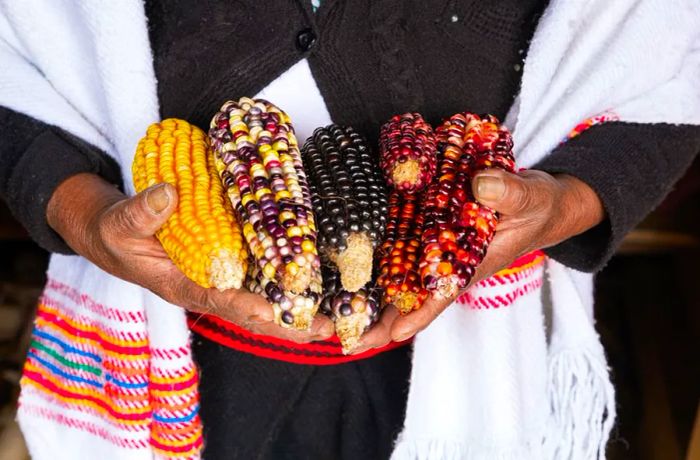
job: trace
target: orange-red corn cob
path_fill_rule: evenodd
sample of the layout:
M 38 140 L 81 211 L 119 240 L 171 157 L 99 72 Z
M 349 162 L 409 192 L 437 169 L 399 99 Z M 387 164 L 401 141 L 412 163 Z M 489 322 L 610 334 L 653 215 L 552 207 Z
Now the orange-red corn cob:
M 419 207 L 419 198 L 415 195 L 402 196 L 400 192 L 393 190 L 390 195 L 388 204 L 389 210 L 385 239 L 380 252 L 379 272 L 378 285 L 384 290 L 383 303 L 394 305 L 402 314 L 406 314 L 421 307 L 428 294 L 421 284 L 419 273 L 419 263 L 423 217 Z
M 470 180 L 477 171 L 490 167 L 498 167 L 513 173 L 515 165 L 512 153 L 512 138 L 506 128 L 502 127 L 496 118 L 490 115 L 482 116 L 467 113 L 453 115 L 436 130 L 440 160 L 438 176 L 435 182 L 430 186 L 424 202 L 425 224 L 422 236 L 423 252 L 420 262 L 420 271 L 423 284 L 437 298 L 451 298 L 468 285 L 478 265 L 482 261 L 496 228 L 497 216 L 494 211 L 476 202 L 471 193 Z
M 418 113 L 407 113 L 395 116 L 382 126 L 380 134 L 380 164 L 389 184 L 404 193 L 415 193 L 421 191 L 431 182 L 436 170 L 436 138 L 432 128 Z

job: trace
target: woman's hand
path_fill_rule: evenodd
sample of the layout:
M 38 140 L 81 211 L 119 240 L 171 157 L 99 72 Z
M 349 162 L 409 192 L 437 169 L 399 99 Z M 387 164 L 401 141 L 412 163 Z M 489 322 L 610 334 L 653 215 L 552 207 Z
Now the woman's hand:
M 47 222 L 75 252 L 83 256 L 104 270 L 120 278 L 145 287 L 169 302 L 193 312 L 213 314 L 256 333 L 270 335 L 299 342 L 324 339 L 333 334 L 333 323 L 323 315 L 316 317 L 309 332 L 293 331 L 274 324 L 272 307 L 262 297 L 243 290 L 229 290 L 222 292 L 215 289 L 205 289 L 188 279 L 171 261 L 154 235 L 177 207 L 177 195 L 175 189 L 167 184 L 155 185 L 130 199 L 98 176 L 90 174 L 78 174 L 61 183 L 50 199 L 47 209 Z
M 515 174 L 494 169 L 484 171 L 477 175 L 472 183 L 473 194 L 479 202 L 499 212 L 500 217 L 495 236 L 482 263 L 478 267 L 470 286 L 508 266 L 518 257 L 534 250 L 552 246 L 594 227 L 604 219 L 604 209 L 598 196 L 588 185 L 576 178 L 566 175 L 553 176 L 542 171 L 530 170 Z M 401 317 L 394 308 L 385 309 L 379 323 L 365 335 L 353 354 L 384 345 L 392 341 L 400 341 L 408 339 L 427 326 L 455 300 L 451 299 L 441 300 L 428 299 L 421 309 Z

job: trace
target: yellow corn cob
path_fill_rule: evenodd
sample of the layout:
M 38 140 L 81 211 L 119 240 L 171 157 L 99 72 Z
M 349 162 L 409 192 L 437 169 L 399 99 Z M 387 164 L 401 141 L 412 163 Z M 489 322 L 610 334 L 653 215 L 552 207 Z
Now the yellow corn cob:
M 225 196 L 215 165 L 207 135 L 200 129 L 183 120 L 167 119 L 149 126 L 146 135 L 138 144 L 132 167 L 134 185 L 137 192 L 159 183 L 169 183 L 176 188 L 178 195 L 178 207 L 156 234 L 165 251 L 174 263 L 186 276 L 205 288 L 214 287 L 218 289 L 240 288 L 247 270 L 247 252 L 244 246 L 241 230 L 235 219 L 229 200 Z

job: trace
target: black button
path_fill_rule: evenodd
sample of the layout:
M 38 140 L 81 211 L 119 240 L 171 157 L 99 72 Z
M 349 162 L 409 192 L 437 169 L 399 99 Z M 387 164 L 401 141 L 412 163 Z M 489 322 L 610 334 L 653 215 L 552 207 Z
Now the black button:
M 310 50 L 315 44 L 317 39 L 316 35 L 311 28 L 306 28 L 301 31 L 297 34 L 296 41 L 297 46 L 302 52 L 306 52 Z

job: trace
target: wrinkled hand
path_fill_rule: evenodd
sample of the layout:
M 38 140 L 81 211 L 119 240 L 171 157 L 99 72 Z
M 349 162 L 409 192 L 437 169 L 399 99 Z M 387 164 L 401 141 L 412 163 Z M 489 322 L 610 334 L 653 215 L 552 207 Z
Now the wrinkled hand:
M 80 174 L 65 180 L 53 194 L 47 208 L 47 221 L 76 253 L 80 254 L 107 272 L 148 289 L 169 302 L 193 312 L 212 314 L 232 322 L 252 332 L 302 342 L 327 338 L 333 334 L 332 321 L 319 314 L 308 333 L 285 329 L 274 323 L 272 307 L 262 297 L 243 290 L 232 289 L 221 292 L 215 289 L 205 289 L 188 279 L 171 261 L 154 235 L 177 207 L 177 194 L 172 186 L 165 184 L 155 185 L 130 199 L 96 175 Z
M 472 182 L 473 194 L 479 202 L 499 212 L 500 217 L 495 234 L 484 259 L 477 269 L 470 286 L 508 266 L 517 258 L 531 251 L 552 246 L 594 227 L 604 219 L 603 207 L 596 193 L 585 183 L 571 176 L 565 175 L 553 176 L 542 171 L 530 170 L 515 174 L 494 169 L 480 172 Z M 427 326 L 452 303 L 455 299 L 435 300 L 431 298 L 419 309 L 401 318 L 395 308 L 386 308 L 378 324 L 366 334 L 353 353 L 359 353 L 368 349 L 383 346 L 392 341 L 400 341 L 408 339 Z

